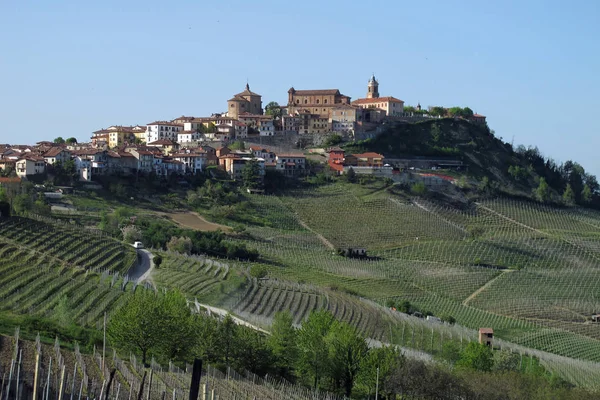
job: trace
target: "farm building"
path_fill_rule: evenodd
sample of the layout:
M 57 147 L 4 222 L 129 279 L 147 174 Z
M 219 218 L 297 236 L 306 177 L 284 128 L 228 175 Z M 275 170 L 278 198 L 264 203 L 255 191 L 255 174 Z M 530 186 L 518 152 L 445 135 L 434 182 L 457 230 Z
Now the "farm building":
M 600 314 L 594 314 L 596 315 L 592 315 L 591 318 L 592 322 L 596 323 L 600 323 Z
M 480 328 L 479 331 L 479 342 L 480 344 L 484 344 L 491 347 L 494 333 L 492 328 Z

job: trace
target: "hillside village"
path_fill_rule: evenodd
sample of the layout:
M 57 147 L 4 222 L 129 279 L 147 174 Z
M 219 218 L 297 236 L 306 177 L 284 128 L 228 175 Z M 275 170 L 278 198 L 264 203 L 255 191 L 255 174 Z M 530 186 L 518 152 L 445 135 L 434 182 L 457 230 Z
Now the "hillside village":
M 306 155 L 298 150 L 303 138 L 320 137 L 322 142 L 336 144 L 343 140 L 357 140 L 373 134 L 390 122 L 414 122 L 444 117 L 464 118 L 475 124 L 486 125 L 485 116 L 473 113 L 470 109 L 431 107 L 424 111 L 419 103 L 416 107 L 405 106 L 404 101 L 392 96 L 380 96 L 378 82 L 373 75 L 368 82 L 366 97 L 353 100 L 336 89 L 301 90 L 293 88 L 288 89 L 287 104 L 282 105 L 272 102 L 263 107 L 262 96 L 252 91 L 247 83 L 244 90 L 226 101 L 227 111 L 206 117 L 181 116 L 168 121 L 153 121 L 145 125 L 125 126 L 116 125 L 94 131 L 88 143 L 78 143 L 75 138 L 42 141 L 35 144 L 0 144 L 0 168 L 5 176 L 13 173 L 23 179 L 44 175 L 57 163 L 63 165 L 71 159 L 79 181 L 91 181 L 95 175 L 110 175 L 155 174 L 160 177 L 175 175 L 195 174 L 211 166 L 225 170 L 233 180 L 240 179 L 243 168 L 249 163 L 257 163 L 260 177 L 269 169 L 278 171 L 287 177 L 306 176 L 311 171 Z M 386 167 L 391 171 L 392 166 L 386 163 L 384 155 L 372 152 L 346 154 L 340 147 L 330 147 L 327 151 L 327 164 L 339 175 L 352 166 L 360 173 L 372 173 Z M 240 141 L 256 143 L 267 137 L 286 137 L 298 146 L 276 151 L 264 145 L 252 145 L 242 149 L 231 149 L 231 144 Z

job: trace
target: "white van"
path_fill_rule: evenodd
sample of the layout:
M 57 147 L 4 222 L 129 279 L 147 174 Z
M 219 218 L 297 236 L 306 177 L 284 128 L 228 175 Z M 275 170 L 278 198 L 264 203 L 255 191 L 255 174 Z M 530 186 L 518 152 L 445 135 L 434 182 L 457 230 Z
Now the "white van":
M 143 243 L 139 241 L 135 241 L 137 242 L 134 242 L 133 247 L 137 249 L 142 249 L 143 247 Z

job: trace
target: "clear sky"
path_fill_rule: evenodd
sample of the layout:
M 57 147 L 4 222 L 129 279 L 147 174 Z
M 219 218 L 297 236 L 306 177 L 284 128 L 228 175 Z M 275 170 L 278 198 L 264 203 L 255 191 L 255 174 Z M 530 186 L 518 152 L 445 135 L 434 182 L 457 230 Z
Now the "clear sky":
M 593 0 L 570 3 L 563 1 L 338 1 L 334 0 L 274 1 L 203 0 L 189 1 L 57 1 L 0 0 L 0 143 L 31 143 L 60 136 L 89 140 L 91 132 L 115 124 L 145 124 L 157 119 L 171 119 L 182 115 L 205 116 L 226 110 L 226 100 L 243 89 L 247 79 L 252 90 L 263 95 L 263 104 L 273 100 L 286 103 L 288 88 L 311 89 L 337 88 L 354 99 L 365 96 L 368 78 L 374 72 L 380 83 L 381 96 L 392 95 L 412 105 L 470 106 L 475 112 L 486 115 L 497 135 L 516 144 L 537 145 L 544 154 L 558 161 L 577 160 L 590 172 L 600 176 L 600 123 L 596 120 L 600 107 L 600 1 Z

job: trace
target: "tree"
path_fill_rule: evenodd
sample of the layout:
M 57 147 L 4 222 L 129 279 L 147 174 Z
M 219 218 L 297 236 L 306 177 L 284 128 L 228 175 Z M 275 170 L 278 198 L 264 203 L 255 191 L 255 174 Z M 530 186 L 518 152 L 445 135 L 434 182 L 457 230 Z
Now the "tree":
M 490 372 L 494 364 L 494 359 L 492 351 L 490 347 L 476 342 L 470 342 L 462 352 L 460 358 L 456 364 L 458 366 L 469 369 Z
M 581 194 L 581 199 L 584 204 L 590 203 L 592 200 L 592 192 L 589 185 L 587 184 L 585 184 Z
M 271 333 L 268 339 L 268 345 L 272 352 L 274 357 L 275 368 L 279 374 L 289 380 L 293 376 L 294 366 L 296 364 L 298 356 L 298 347 L 296 342 L 297 338 L 297 332 L 293 325 L 293 318 L 290 312 L 279 312 L 275 315 L 272 326 Z
M 157 269 L 158 268 L 159 268 L 162 263 L 163 260 L 161 255 L 157 254 L 152 258 L 152 261 Z
M 438 116 L 442 117 L 446 115 L 446 109 L 440 106 L 435 106 L 430 108 L 429 113 L 432 116 Z
M 327 372 L 329 365 L 328 346 L 325 340 L 334 320 L 332 315 L 326 311 L 315 311 L 311 313 L 298 332 L 298 341 L 299 354 L 297 368 L 300 374 L 304 379 L 306 383 L 312 383 L 313 388 L 317 389 L 321 379 Z
M 466 107 L 462 109 L 461 114 L 462 117 L 467 119 L 472 118 L 474 114 L 472 110 L 468 107 Z
M 346 175 L 346 180 L 350 183 L 355 183 L 356 181 L 356 173 L 352 167 L 350 167 L 347 172 Z
M 575 194 L 570 184 L 567 184 L 565 191 L 563 193 L 562 197 L 565 204 L 572 205 L 575 203 Z
M 141 230 L 137 227 L 133 225 L 128 225 L 122 228 L 121 227 L 121 231 L 123 236 L 123 240 L 127 243 L 133 243 L 142 239 L 142 234 Z
M 420 196 L 424 195 L 427 191 L 427 189 L 424 183 L 425 182 L 420 181 L 415 183 L 411 186 L 411 192 L 413 195 Z
M 128 351 L 139 351 L 142 355 L 142 362 L 146 365 L 149 352 L 157 348 L 161 342 L 164 333 L 162 327 L 162 314 L 160 304 L 155 293 L 147 290 L 138 290 L 123 307 L 119 308 L 116 313 L 112 316 L 108 328 L 108 334 L 112 343 L 121 348 Z
M 538 187 L 535 191 L 535 194 L 538 201 L 545 203 L 549 201 L 551 197 L 551 193 L 550 188 L 547 183 L 545 178 L 541 177 L 540 180 Z
M 323 144 L 326 147 L 330 147 L 335 146 L 341 143 L 342 141 L 342 136 L 338 134 L 334 134 L 327 137 Z
M 355 381 L 360 370 L 361 365 L 368 352 L 368 347 L 364 338 L 356 332 L 355 328 L 343 322 L 335 321 L 332 325 L 328 333 L 326 340 L 329 346 L 330 374 L 331 380 L 334 384 L 334 390 L 341 389 L 343 394 L 347 397 L 351 396 Z
M 76 144 L 78 143 L 76 138 L 75 137 L 71 137 L 65 140 L 67 141 L 64 141 L 68 144 Z
M 14 210 L 17 214 L 21 215 L 31 210 L 33 206 L 32 198 L 27 194 L 20 194 L 14 197 L 12 205 Z
M 440 356 L 442 359 L 453 365 L 461 359 L 461 353 L 460 346 L 457 342 L 453 341 L 448 341 L 442 345 L 442 350 Z
M 160 311 L 161 319 L 160 323 L 161 335 L 161 339 L 159 343 L 159 351 L 167 360 L 163 361 L 178 359 L 182 360 L 189 359 L 189 353 L 194 346 L 197 335 L 194 330 L 193 316 L 189 307 L 188 307 L 186 298 L 178 291 L 170 291 L 160 298 Z
M 230 363 L 235 353 L 238 335 L 238 327 L 229 313 L 219 325 L 216 332 L 217 336 L 217 347 L 220 351 L 220 361 L 224 363 L 225 366 L 230 366 Z
M 266 115 L 270 115 L 275 119 L 279 119 L 282 115 L 282 110 L 278 103 L 274 101 L 270 101 L 265 107 L 265 113 Z
M 398 349 L 392 346 L 385 346 L 380 348 L 372 348 L 363 359 L 360 366 L 360 371 L 356 379 L 357 386 L 363 389 L 366 393 L 370 394 L 374 393 L 377 386 L 384 392 L 386 383 L 393 372 L 403 362 L 403 356 L 399 353 Z M 379 375 L 379 385 L 377 385 L 377 375 Z
M 261 176 L 261 169 L 259 163 L 255 160 L 251 160 L 245 164 L 241 171 L 242 179 L 244 186 L 251 189 L 255 189 L 260 187 L 262 183 Z
M 57 144 L 64 144 L 65 142 L 65 141 L 62 137 L 58 136 L 60 137 L 55 138 L 53 142 Z
M 431 125 L 431 127 L 430 132 L 433 143 L 438 144 L 442 139 L 442 132 L 440 128 L 439 124 L 435 123 Z
M 182 254 L 191 254 L 193 248 L 193 244 L 191 238 L 187 237 L 179 237 L 173 236 L 167 244 L 167 250 L 175 252 Z
M 518 371 L 520 362 L 520 356 L 517 354 L 508 351 L 502 350 L 500 351 L 496 351 L 494 355 L 494 371 Z

